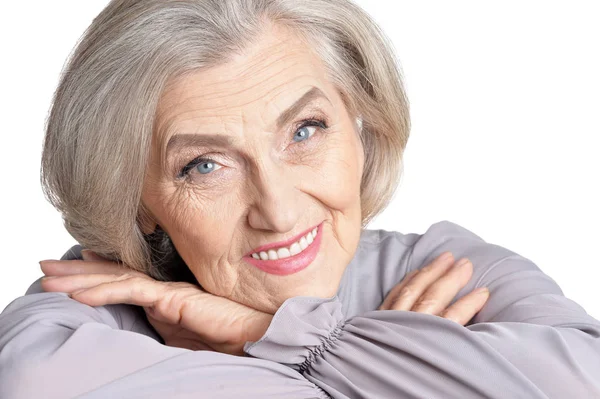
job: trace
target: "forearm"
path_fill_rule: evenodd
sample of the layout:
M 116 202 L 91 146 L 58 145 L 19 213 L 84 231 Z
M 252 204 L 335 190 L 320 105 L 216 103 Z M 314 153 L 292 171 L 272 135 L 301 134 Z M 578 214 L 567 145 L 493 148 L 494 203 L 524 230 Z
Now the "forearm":
M 206 392 L 211 398 L 232 398 L 243 392 L 245 398 L 326 398 L 326 394 L 294 370 L 273 362 L 209 351 L 195 351 L 167 346 L 148 336 L 138 333 L 119 329 L 119 323 L 105 307 L 91 307 L 80 303 L 60 293 L 38 293 L 17 298 L 0 316 L 0 397 L 14 399 L 43 397 L 48 398 L 66 398 L 86 394 L 86 398 L 124 397 L 133 398 L 182 398 Z
M 253 356 L 290 365 L 303 373 L 306 378 L 325 389 L 334 397 L 371 398 L 423 397 L 434 398 L 458 397 L 465 398 L 495 398 L 518 397 L 536 398 L 557 397 L 593 397 L 600 394 L 600 323 L 589 326 L 588 332 L 572 329 L 521 323 L 480 323 L 466 328 L 450 320 L 427 314 L 399 311 L 372 311 L 345 321 L 337 298 L 318 301 L 314 298 L 298 297 L 287 300 L 276 315 L 270 328 L 261 340 L 246 346 L 246 351 Z

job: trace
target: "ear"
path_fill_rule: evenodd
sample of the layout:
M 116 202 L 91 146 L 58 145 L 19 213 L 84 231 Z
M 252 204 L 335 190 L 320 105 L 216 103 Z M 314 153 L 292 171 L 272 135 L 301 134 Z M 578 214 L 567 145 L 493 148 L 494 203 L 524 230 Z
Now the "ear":
M 144 235 L 148 235 L 154 232 L 156 229 L 157 224 L 155 223 L 151 224 L 140 224 L 140 228 L 142 231 Z
M 154 217 L 152 216 L 151 212 L 146 209 L 142 204 L 138 213 L 137 222 L 139 227 L 142 232 L 146 235 L 150 234 L 155 231 L 157 224 Z

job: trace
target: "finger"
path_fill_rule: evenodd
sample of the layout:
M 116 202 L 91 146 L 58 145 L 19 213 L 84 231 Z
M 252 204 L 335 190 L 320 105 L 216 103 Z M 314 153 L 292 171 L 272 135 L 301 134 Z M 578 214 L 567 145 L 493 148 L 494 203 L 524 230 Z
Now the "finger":
M 405 275 L 402 281 L 398 284 L 389 292 L 384 301 L 377 310 L 389 310 L 391 305 L 394 301 L 398 294 L 402 289 L 420 270 L 416 269 Z
M 398 297 L 403 288 L 410 282 L 414 275 L 422 271 L 437 267 L 443 267 L 442 265 L 448 262 L 453 263 L 453 256 L 451 252 L 447 251 L 438 256 L 435 260 L 425 267 L 421 269 L 417 269 L 412 271 L 405 276 L 402 281 L 398 284 L 389 292 L 381 306 L 377 310 L 389 310 Z
M 415 274 L 425 270 L 426 271 L 433 268 L 446 267 L 449 265 L 443 266 L 448 262 L 453 262 L 453 256 L 451 252 L 447 251 L 438 256 L 435 260 L 425 267 L 421 269 L 417 269 L 406 275 L 404 279 L 390 291 L 385 299 L 383 304 L 380 306 L 379 310 L 387 310 L 392 309 L 393 304 L 397 301 L 405 286 L 411 281 Z M 406 296 L 406 293 L 402 294 Z
M 440 317 L 446 318 L 454 321 L 464 326 L 481 310 L 489 298 L 490 294 L 489 290 L 481 291 L 476 290 L 459 299 L 453 304 L 440 314 Z
M 461 259 L 454 267 L 450 268 L 447 272 L 428 287 L 425 291 L 418 299 L 410 310 L 416 312 L 436 315 L 443 311 L 448 306 L 458 293 L 469 281 L 472 275 L 472 268 L 471 262 L 467 259 Z
M 60 276 L 76 274 L 122 274 L 126 273 L 134 275 L 144 276 L 145 274 L 111 261 L 74 260 L 45 260 L 40 262 L 41 269 L 44 274 L 48 276 Z
M 73 274 L 75 275 L 59 276 L 53 276 L 50 278 L 42 278 L 41 285 L 43 290 L 49 292 L 61 292 L 70 293 L 79 290 L 88 289 L 103 283 L 114 281 L 125 280 L 134 276 L 127 274 L 116 275 L 118 274 Z
M 454 264 L 454 258 L 450 252 L 444 252 L 429 264 L 421 269 L 417 275 L 400 290 L 394 298 L 390 308 L 394 310 L 411 310 L 414 304 L 417 300 L 430 285 L 446 272 Z
M 81 291 L 72 293 L 71 297 L 80 302 L 93 306 L 102 306 L 112 304 L 128 304 L 146 307 L 153 307 L 161 297 L 167 288 L 163 283 L 147 278 L 134 276 L 126 279 L 109 281 Z

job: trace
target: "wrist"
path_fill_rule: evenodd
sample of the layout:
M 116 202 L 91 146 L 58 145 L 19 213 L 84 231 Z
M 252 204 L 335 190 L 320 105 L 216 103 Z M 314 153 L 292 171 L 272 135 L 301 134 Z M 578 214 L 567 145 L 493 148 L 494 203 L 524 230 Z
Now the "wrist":
M 273 315 L 257 311 L 252 315 L 246 318 L 244 326 L 245 337 L 245 341 L 258 341 L 265 333 L 270 325 L 273 318 Z

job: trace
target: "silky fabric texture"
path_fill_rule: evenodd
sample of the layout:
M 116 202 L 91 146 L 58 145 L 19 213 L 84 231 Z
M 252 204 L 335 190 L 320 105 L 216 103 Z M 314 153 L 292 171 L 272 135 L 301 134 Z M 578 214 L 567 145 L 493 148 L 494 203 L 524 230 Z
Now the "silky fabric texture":
M 448 220 L 432 224 L 423 234 L 363 229 L 356 254 L 344 273 L 337 295 L 331 298 L 294 297 L 284 301 L 261 340 L 245 344 L 246 357 L 168 347 L 147 322 L 142 308 L 126 304 L 91 307 L 71 299 L 64 293 L 43 292 L 38 281 L 34 282 L 25 295 L 14 300 L 0 315 L 0 399 L 51 398 L 335 398 L 530 398 L 600 398 L 600 322 L 587 314 L 583 307 L 564 296 L 559 286 L 532 261 L 498 245 L 487 242 L 469 230 Z M 388 292 L 411 271 L 424 267 L 444 251 L 451 251 L 456 260 L 466 256 L 473 264 L 473 276 L 451 303 L 481 286 L 488 286 L 491 294 L 484 308 L 465 326 L 435 315 L 396 310 L 376 311 Z M 61 259 L 81 259 L 80 246 L 73 246 Z

